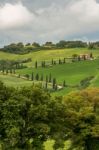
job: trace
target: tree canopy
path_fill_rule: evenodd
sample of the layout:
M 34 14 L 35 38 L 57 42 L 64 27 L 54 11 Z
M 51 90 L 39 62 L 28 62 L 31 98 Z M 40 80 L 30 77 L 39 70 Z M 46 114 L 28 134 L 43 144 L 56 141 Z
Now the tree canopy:
M 64 146 L 64 141 L 68 139 L 72 141 L 72 146 L 77 148 L 81 150 L 81 146 L 82 147 L 87 150 L 95 149 L 91 143 L 96 143 L 99 139 L 99 89 L 97 88 L 87 89 L 80 92 L 73 92 L 63 98 L 59 97 L 54 98 L 50 96 L 50 94 L 39 87 L 34 85 L 30 87 L 24 87 L 17 89 L 10 87 L 5 86 L 1 81 L 0 83 L 0 144 L 3 149 L 11 150 L 12 149 L 28 149 L 39 150 L 43 149 L 43 143 L 48 139 L 54 139 L 55 141 L 54 149 Z

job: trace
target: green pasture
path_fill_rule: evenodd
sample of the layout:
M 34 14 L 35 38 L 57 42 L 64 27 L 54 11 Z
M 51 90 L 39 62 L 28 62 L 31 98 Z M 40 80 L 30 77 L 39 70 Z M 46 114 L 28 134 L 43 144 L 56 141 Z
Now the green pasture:
M 32 72 L 34 73 L 34 77 L 38 72 L 40 78 L 42 74 L 44 76 L 44 80 L 51 72 L 52 78 L 56 78 L 58 86 L 60 84 L 62 85 L 64 80 L 65 80 L 67 85 L 69 85 L 69 87 L 64 88 L 64 89 L 57 92 L 54 92 L 51 94 L 56 95 L 64 95 L 69 92 L 73 90 L 78 90 L 74 87 L 71 87 L 79 84 L 81 80 L 85 79 L 85 78 L 90 76 L 94 76 L 94 78 L 91 82 L 90 86 L 99 86 L 99 62 L 98 58 L 97 60 L 87 61 L 89 60 L 77 62 L 72 63 L 58 64 L 53 66 L 49 66 L 45 68 L 39 67 L 36 69 L 34 68 L 34 64 L 37 59 L 38 64 L 41 64 L 41 61 L 45 61 L 50 63 L 48 64 L 51 64 L 52 59 L 55 60 L 64 59 L 62 58 L 70 57 L 74 54 L 83 54 L 90 53 L 92 52 L 94 57 L 99 57 L 99 50 L 90 50 L 86 48 L 72 48 L 68 49 L 50 50 L 45 50 L 37 51 L 22 55 L 13 54 L 9 53 L 0 52 L 0 59 L 18 60 L 23 59 L 32 58 L 32 62 L 27 63 L 25 64 L 29 67 L 28 68 L 16 70 L 16 73 L 22 75 L 29 74 L 31 77 Z M 9 76 L 1 76 L 0 74 L 0 80 L 4 81 L 7 85 L 16 86 L 32 85 L 32 82 L 14 77 Z
M 51 73 L 52 79 L 55 78 L 56 78 L 57 84 L 62 86 L 64 79 L 68 87 L 66 87 L 62 90 L 57 91 L 52 93 L 54 95 L 65 95 L 65 94 L 70 92 L 71 91 L 76 90 L 78 89 L 74 87 L 77 85 L 79 85 L 80 81 L 90 76 L 94 76 L 94 78 L 91 82 L 90 86 L 93 87 L 97 86 L 98 88 L 99 86 L 99 61 L 98 59 L 96 60 L 90 60 L 70 63 L 62 64 L 58 64 L 51 67 L 41 68 L 43 67 L 34 68 L 30 68 L 20 69 L 16 71 L 17 75 L 20 74 L 22 76 L 28 74 L 30 75 L 30 79 L 31 77 L 32 71 L 34 74 L 34 78 L 37 73 L 39 74 L 39 76 L 40 78 L 42 74 L 44 78 L 44 81 L 47 75 L 48 77 Z M 9 85 L 17 87 L 23 86 L 27 86 L 32 84 L 32 81 L 25 80 L 17 77 L 13 77 L 9 75 L 0 75 L 0 80 Z
M 57 92 L 53 93 L 53 95 L 55 94 L 59 95 L 63 95 L 73 90 L 76 90 L 76 88 L 71 87 L 73 86 L 79 85 L 80 81 L 88 77 L 93 76 L 94 76 L 94 78 L 91 82 L 90 86 L 99 86 L 99 61 L 98 59 L 96 60 L 90 60 L 71 63 L 61 64 L 60 65 L 58 64 L 51 67 L 47 68 L 38 67 L 37 69 L 35 68 L 28 68 L 22 69 L 17 71 L 17 74 L 25 75 L 26 74 L 30 74 L 30 77 L 33 71 L 34 75 L 35 76 L 38 72 L 39 76 L 43 75 L 44 76 L 44 80 L 51 72 L 52 78 L 56 78 L 58 86 L 60 83 L 62 86 L 64 79 L 66 82 L 66 84 L 70 86 L 70 87 L 64 88 L 64 89 Z
M 51 61 L 52 59 L 57 60 L 60 58 L 61 59 L 66 57 L 70 57 L 74 54 L 83 54 L 90 53 L 92 52 L 94 56 L 94 57 L 98 57 L 99 55 L 99 50 L 90 50 L 86 48 L 71 48 L 69 49 L 50 50 L 46 50 L 36 51 L 26 54 L 22 55 L 14 54 L 10 53 L 0 52 L 0 59 L 11 60 L 17 60 L 31 58 L 32 60 L 32 62 L 27 63 L 27 66 L 31 67 L 32 66 L 33 66 L 35 61 L 36 61 L 40 62 L 45 60 L 46 61 Z
M 58 84 L 62 84 L 64 80 L 65 80 L 68 85 L 74 85 L 79 84 L 80 81 L 85 78 L 89 76 L 96 76 L 96 80 L 98 80 L 98 76 L 97 78 L 99 71 L 99 60 L 97 59 L 98 60 L 94 60 L 75 62 L 71 63 L 61 64 L 60 65 L 58 64 L 51 67 L 46 68 L 38 67 L 37 69 L 35 68 L 27 68 L 18 70 L 17 73 L 22 75 L 29 74 L 31 75 L 33 71 L 34 75 L 34 76 L 38 73 L 40 77 L 43 73 L 44 78 L 50 74 L 51 72 L 52 78 L 56 78 L 58 83 Z
M 4 82 L 7 86 L 12 86 L 16 87 L 27 86 L 32 85 L 32 82 L 30 81 L 25 80 L 20 78 L 8 75 L 1 75 L 0 73 L 0 81 Z

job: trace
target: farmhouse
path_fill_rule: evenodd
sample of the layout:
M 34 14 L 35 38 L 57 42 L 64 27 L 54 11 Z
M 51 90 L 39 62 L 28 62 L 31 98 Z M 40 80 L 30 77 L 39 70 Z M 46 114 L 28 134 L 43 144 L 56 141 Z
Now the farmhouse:
M 88 54 L 81 54 L 79 55 L 80 59 L 85 60 L 92 60 L 93 58 L 92 53 Z

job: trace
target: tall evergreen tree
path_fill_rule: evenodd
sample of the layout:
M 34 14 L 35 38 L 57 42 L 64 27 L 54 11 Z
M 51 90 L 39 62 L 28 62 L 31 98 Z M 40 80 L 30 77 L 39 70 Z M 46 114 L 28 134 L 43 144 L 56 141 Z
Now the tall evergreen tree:
M 56 78 L 53 78 L 52 86 L 54 90 L 55 88 L 56 82 Z
M 37 73 L 35 77 L 35 78 L 38 82 L 39 78 L 39 74 Z
M 52 65 L 54 64 L 54 60 L 52 58 L 52 63 L 51 61 Z
M 59 64 L 61 64 L 61 60 L 59 58 Z
M 32 72 L 31 79 L 33 82 L 34 78 L 34 73 Z
M 78 61 L 82 60 L 81 59 L 79 55 L 78 57 Z
M 19 73 L 18 78 L 20 78 L 20 74 Z
M 9 72 L 7 68 L 6 70 L 6 74 L 10 73 Z
M 66 83 L 64 79 L 63 83 L 63 87 L 66 87 Z
M 43 73 L 41 76 L 41 81 L 43 81 Z
M 41 66 L 43 69 L 44 65 L 43 60 L 41 63 Z
M 57 83 L 55 86 L 55 90 L 59 89 L 58 88 Z
M 46 64 L 44 60 L 43 64 L 44 62 L 44 67 L 46 67 Z
M 37 60 L 35 63 L 35 68 L 39 67 L 38 66 Z
M 52 76 L 50 72 L 49 78 L 49 82 L 53 81 L 52 80 Z
M 93 54 L 91 52 L 90 54 L 90 58 L 93 58 Z
M 17 73 L 15 71 L 15 67 L 13 70 L 13 74 Z
M 48 82 L 48 76 L 46 76 L 46 82 Z
M 63 63 L 66 63 L 66 58 L 64 58 Z
M 4 67 L 4 65 L 2 69 L 3 75 L 5 70 Z
M 54 61 L 53 64 L 56 65 L 56 61 Z
M 48 87 L 48 82 L 46 80 L 45 85 L 46 90 Z
M 10 67 L 10 74 L 12 74 L 12 69 Z

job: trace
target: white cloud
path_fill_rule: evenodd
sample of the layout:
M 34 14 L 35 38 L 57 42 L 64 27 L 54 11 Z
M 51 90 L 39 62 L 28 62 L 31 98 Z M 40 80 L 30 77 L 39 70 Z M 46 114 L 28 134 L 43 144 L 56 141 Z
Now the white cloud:
M 87 35 L 94 33 L 98 31 L 99 31 L 99 2 L 98 4 L 96 0 L 62 0 L 62 2 L 59 0 L 50 0 L 51 3 L 49 5 L 49 0 L 46 0 L 46 4 L 48 1 L 48 5 L 46 5 L 42 6 L 41 1 L 42 0 L 34 0 L 30 2 L 30 0 L 29 0 L 31 7 L 32 12 L 31 12 L 27 9 L 27 5 L 23 6 L 23 4 L 22 3 L 12 4 L 5 4 L 4 6 L 0 8 L 0 29 L 4 29 L 4 37 L 8 36 L 10 40 L 10 42 L 19 41 L 17 40 L 24 41 L 40 41 L 38 42 L 44 41 L 42 42 L 49 41 L 56 41 L 64 39 L 68 39 L 72 38 L 73 39 L 77 39 L 85 37 L 87 38 Z M 35 3 L 39 3 L 39 7 L 34 8 L 34 1 Z M 8 29 L 6 33 L 5 29 Z M 42 1 L 44 4 L 44 0 Z M 28 7 L 29 9 L 29 4 Z M 13 30 L 11 29 L 14 28 Z
M 31 22 L 33 18 L 33 14 L 30 12 L 29 11 L 27 8 L 20 3 L 14 4 L 6 3 L 4 6 L 0 7 L 0 29 L 14 28 L 26 25 L 26 24 L 30 23 L 30 20 Z
M 38 18 L 35 19 L 35 23 L 34 24 L 39 32 L 40 33 L 40 37 L 44 38 L 48 38 L 50 39 L 57 36 L 60 36 L 60 38 L 65 37 L 71 36 L 75 34 L 86 34 L 92 32 L 99 31 L 99 3 L 96 2 L 96 0 L 71 0 L 71 3 L 67 3 L 69 4 L 67 5 L 62 6 L 55 3 L 54 3 L 50 6 L 46 8 L 39 9 L 37 12 L 39 14 Z M 36 22 L 37 26 L 35 24 Z

